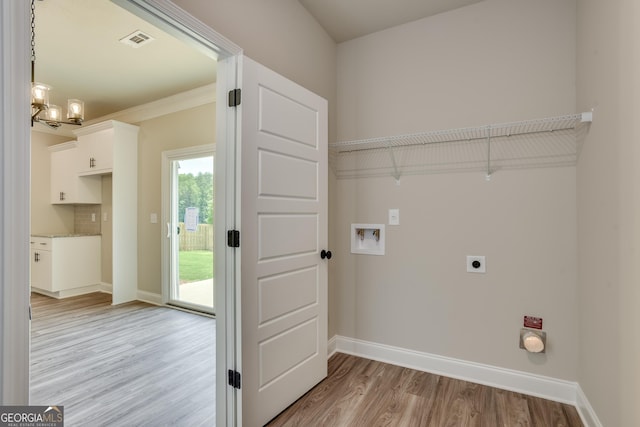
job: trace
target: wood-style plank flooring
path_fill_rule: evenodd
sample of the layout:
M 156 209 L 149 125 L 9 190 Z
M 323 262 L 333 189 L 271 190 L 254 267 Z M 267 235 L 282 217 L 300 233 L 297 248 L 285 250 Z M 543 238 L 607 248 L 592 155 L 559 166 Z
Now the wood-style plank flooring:
M 575 407 L 538 398 L 374 361 L 338 353 L 330 357 L 328 377 L 268 424 L 269 427 L 288 426 L 320 426 L 345 427 L 404 426 L 462 427 L 481 426 L 485 427 L 510 426 L 570 427 L 583 426 Z
M 32 293 L 31 405 L 64 405 L 65 426 L 215 426 L 215 319 L 177 310 L 136 302 L 111 306 L 111 295 L 99 293 L 59 300 Z

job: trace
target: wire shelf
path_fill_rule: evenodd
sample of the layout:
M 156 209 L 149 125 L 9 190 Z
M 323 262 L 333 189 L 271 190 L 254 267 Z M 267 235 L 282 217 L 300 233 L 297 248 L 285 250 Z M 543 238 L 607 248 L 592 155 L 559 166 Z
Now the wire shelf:
M 398 179 L 403 175 L 460 171 L 483 171 L 489 176 L 497 170 L 508 169 L 576 165 L 582 141 L 592 119 L 592 113 L 583 113 L 549 118 L 482 126 L 350 141 L 337 142 L 329 145 L 329 158 L 331 167 L 338 178 L 352 178 L 390 175 Z

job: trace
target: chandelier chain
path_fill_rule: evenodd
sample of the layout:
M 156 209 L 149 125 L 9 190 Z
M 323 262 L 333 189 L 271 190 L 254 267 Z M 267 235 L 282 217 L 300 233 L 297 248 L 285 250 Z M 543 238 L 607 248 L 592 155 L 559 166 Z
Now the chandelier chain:
M 31 61 L 35 63 L 35 0 L 31 0 Z
M 61 112 L 59 106 L 50 105 L 48 101 L 49 91 L 52 87 L 42 84 L 36 84 L 35 79 L 35 62 L 36 58 L 35 45 L 35 0 L 31 0 L 31 99 L 31 127 L 35 121 L 56 129 L 63 124 L 77 125 L 81 126 L 84 119 L 84 103 L 78 99 L 68 100 L 67 122 L 60 120 L 61 116 Z

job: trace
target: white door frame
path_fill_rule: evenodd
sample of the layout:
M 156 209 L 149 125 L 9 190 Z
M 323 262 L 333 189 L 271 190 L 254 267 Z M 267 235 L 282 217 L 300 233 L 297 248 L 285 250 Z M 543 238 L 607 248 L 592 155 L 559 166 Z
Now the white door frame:
M 237 70 L 238 58 L 242 53 L 242 49 L 191 15 L 168 0 L 110 0 L 141 18 L 162 29 L 177 38 L 183 39 L 192 45 L 196 40 L 204 54 L 213 56 L 218 60 L 216 91 L 216 149 L 217 153 L 215 166 L 216 182 L 216 198 L 224 205 L 224 209 L 217 210 L 214 227 L 220 232 L 235 228 L 237 203 L 235 182 L 239 172 L 236 171 L 236 140 L 237 118 L 235 109 L 219 108 L 226 105 L 228 92 L 237 87 Z M 236 369 L 237 363 L 235 326 L 237 305 L 234 287 L 236 274 L 235 249 L 226 247 L 226 239 L 217 238 L 215 244 L 215 293 L 219 302 L 216 309 L 216 342 L 224 342 L 225 346 L 216 346 L 216 426 L 236 426 L 236 404 L 238 397 L 236 390 L 227 385 L 227 369 Z M 235 173 L 234 179 L 225 179 L 230 173 Z
M 206 144 L 198 146 L 164 151 L 162 153 L 162 179 L 161 210 L 162 214 L 161 223 L 163 227 L 171 222 L 172 218 L 172 197 L 171 195 L 173 191 L 171 177 L 173 172 L 171 166 L 173 161 L 200 157 L 213 156 L 216 158 L 216 144 Z M 171 298 L 171 285 L 172 273 L 171 268 L 172 256 L 171 240 L 167 237 L 169 231 L 166 227 L 162 230 L 166 233 L 162 239 L 161 251 L 162 257 L 162 300 L 163 304 L 167 304 Z M 223 238 L 222 233 L 215 238 Z M 214 167 L 214 175 L 216 170 Z M 170 258 L 171 262 L 167 262 Z
M 0 6 L 0 54 L 2 58 L 2 68 L 0 72 L 0 98 L 3 104 L 0 117 L 0 315 L 2 319 L 0 329 L 0 380 L 2 384 L 0 395 L 2 405 L 27 404 L 29 399 L 29 370 L 30 332 L 29 309 L 30 298 L 29 285 L 30 185 L 30 104 L 30 4 L 25 1 L 1 1 Z
M 0 202 L 0 315 L 2 320 L 0 328 L 0 396 L 2 404 L 29 404 L 29 353 L 30 349 L 29 290 L 30 180 L 30 52 L 30 4 L 23 1 L 1 1 L 0 6 L 0 21 L 1 25 L 0 52 L 2 67 L 0 74 L 0 94 L 3 104 L 3 113 L 0 117 Z M 218 56 L 217 102 L 222 105 L 226 104 L 226 94 L 236 86 L 238 57 L 243 50 L 168 0 L 111 0 L 119 5 L 177 37 L 187 38 L 199 42 L 204 52 Z M 235 392 L 226 385 L 226 369 L 236 367 L 235 333 L 226 334 L 227 325 L 234 326 L 237 301 L 233 292 L 227 292 L 224 284 L 233 285 L 237 268 L 232 249 L 227 248 L 224 239 L 216 239 L 216 271 L 228 274 L 216 280 L 221 285 L 215 290 L 221 302 L 218 308 L 217 339 L 226 341 L 225 352 L 217 355 L 217 386 L 217 426 L 235 425 Z M 236 113 L 218 110 L 217 123 L 218 159 L 216 170 L 222 176 L 235 170 Z M 219 231 L 236 227 L 235 208 L 237 204 L 233 180 L 216 180 L 216 194 L 226 207 L 216 218 L 216 227 Z

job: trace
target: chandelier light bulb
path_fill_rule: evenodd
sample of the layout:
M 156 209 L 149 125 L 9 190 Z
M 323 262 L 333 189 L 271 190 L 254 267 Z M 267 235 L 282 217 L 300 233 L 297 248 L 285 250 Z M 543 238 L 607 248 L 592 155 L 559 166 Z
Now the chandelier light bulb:
M 32 89 L 31 93 L 32 95 L 32 104 L 46 108 L 49 104 L 49 92 L 51 89 L 51 87 L 42 83 L 34 82 L 32 85 Z
M 61 109 L 59 106 L 51 104 L 45 113 L 45 120 L 50 121 L 60 121 L 61 117 Z
M 78 99 L 69 99 L 67 109 L 67 119 L 80 122 L 84 119 L 84 102 Z

